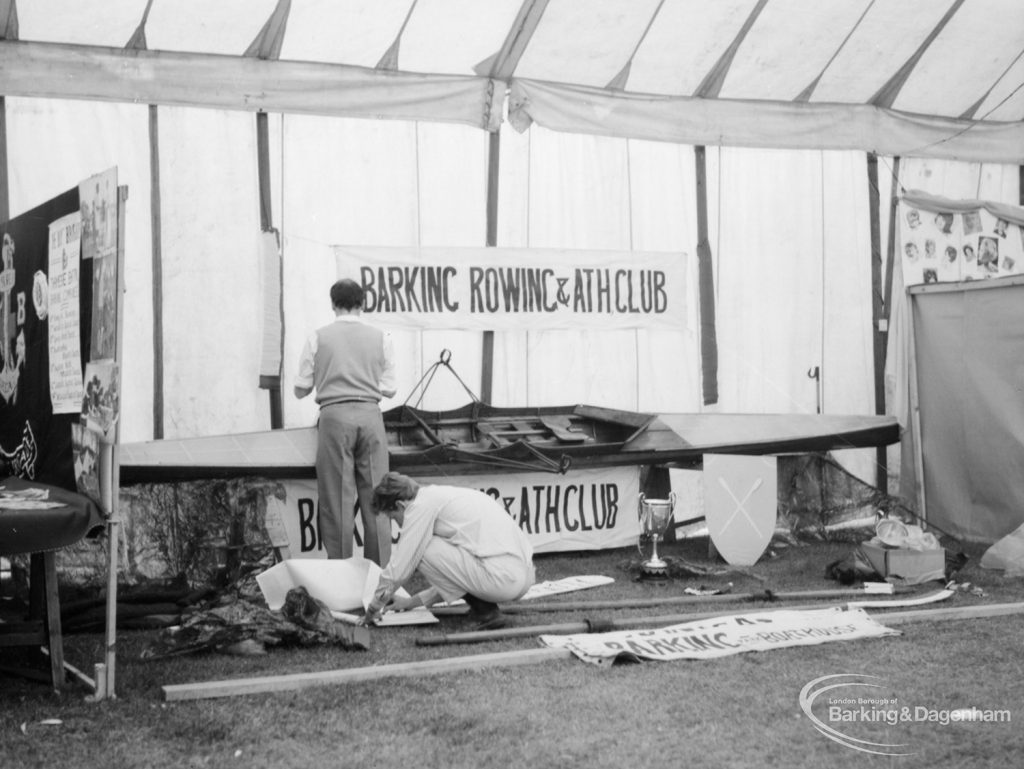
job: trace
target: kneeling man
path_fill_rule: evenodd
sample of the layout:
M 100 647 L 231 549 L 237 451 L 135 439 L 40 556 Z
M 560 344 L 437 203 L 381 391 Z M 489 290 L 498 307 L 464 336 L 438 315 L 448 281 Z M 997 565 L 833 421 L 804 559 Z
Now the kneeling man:
M 518 599 L 533 585 L 535 578 L 531 547 L 526 536 L 498 502 L 488 495 L 477 490 L 445 485 L 421 485 L 411 478 L 396 472 L 388 472 L 374 491 L 373 500 L 376 512 L 386 514 L 401 526 L 401 536 L 382 574 L 363 622 L 370 625 L 387 608 L 402 611 L 443 601 L 451 602 L 461 598 L 469 604 L 472 615 L 479 619 L 478 630 L 497 629 L 507 624 L 496 603 Z M 394 597 L 395 592 L 418 570 L 431 587 L 409 597 Z

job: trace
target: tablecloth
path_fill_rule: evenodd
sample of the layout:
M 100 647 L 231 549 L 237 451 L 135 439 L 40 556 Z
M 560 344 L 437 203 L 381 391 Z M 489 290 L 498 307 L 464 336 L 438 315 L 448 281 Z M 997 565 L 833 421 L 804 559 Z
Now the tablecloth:
M 12 476 L 0 481 L 0 555 L 40 552 L 59 549 L 100 533 L 104 525 L 105 518 L 99 506 L 89 497 L 54 486 L 36 483 Z

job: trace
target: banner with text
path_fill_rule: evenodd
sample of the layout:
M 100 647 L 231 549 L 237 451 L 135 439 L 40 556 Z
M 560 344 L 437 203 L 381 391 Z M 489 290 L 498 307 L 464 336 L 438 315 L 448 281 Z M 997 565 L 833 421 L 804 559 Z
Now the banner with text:
M 528 536 L 535 553 L 618 548 L 636 544 L 639 534 L 637 504 L 639 493 L 639 467 L 632 466 L 595 469 L 571 470 L 564 475 L 532 473 L 451 477 L 416 477 L 421 484 L 440 484 L 476 488 L 495 498 Z M 283 482 L 286 495 L 284 502 L 268 509 L 268 529 L 286 533 L 291 557 L 316 558 L 326 557 L 320 539 L 316 516 L 317 490 L 315 481 L 289 480 Z M 356 515 L 356 550 L 362 546 L 362 526 Z M 398 541 L 400 530 L 395 526 L 393 540 Z
M 784 610 L 720 617 L 662 628 L 559 636 L 540 636 L 541 643 L 551 648 L 566 649 L 584 661 L 596 664 L 609 664 L 617 658 L 663 660 L 710 659 L 747 652 L 797 646 L 816 645 L 829 642 L 900 635 L 898 631 L 880 625 L 862 609 L 826 609 L 808 611 Z
M 337 274 L 361 282 L 365 292 L 364 313 L 377 317 L 382 323 L 433 329 L 486 330 L 667 328 L 679 330 L 686 327 L 686 254 L 678 252 L 650 252 L 509 248 L 442 248 L 334 246 Z

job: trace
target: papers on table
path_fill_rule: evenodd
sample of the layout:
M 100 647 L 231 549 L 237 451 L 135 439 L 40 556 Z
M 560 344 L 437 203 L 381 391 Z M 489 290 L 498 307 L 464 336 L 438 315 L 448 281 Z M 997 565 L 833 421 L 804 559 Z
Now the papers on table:
M 17 490 L 12 490 L 0 485 L 0 509 L 47 509 L 61 507 L 62 503 L 49 500 L 49 491 L 45 489 L 32 488 Z

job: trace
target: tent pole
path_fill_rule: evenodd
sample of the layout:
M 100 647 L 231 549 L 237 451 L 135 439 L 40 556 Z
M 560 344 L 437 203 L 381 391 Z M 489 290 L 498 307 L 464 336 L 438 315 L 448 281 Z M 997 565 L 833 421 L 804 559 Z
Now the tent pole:
M 921 521 L 927 524 L 927 510 L 925 486 L 925 470 L 923 457 L 922 430 L 920 414 L 920 398 L 918 368 L 916 353 L 916 325 L 914 320 L 915 310 L 915 292 L 907 290 L 907 299 L 909 305 L 907 314 L 909 345 L 909 387 L 910 415 L 916 478 L 915 487 L 918 505 L 918 514 Z
M 153 320 L 153 439 L 158 440 L 164 438 L 163 339 L 162 268 L 161 233 L 161 219 L 159 129 L 158 106 L 149 105 L 149 115 L 150 197 L 152 294 Z
M 718 363 L 713 264 L 708 231 L 708 204 L 706 158 L 706 149 L 703 145 L 694 147 L 696 163 L 696 193 L 698 240 L 697 246 L 700 313 L 700 339 L 703 401 L 705 405 L 716 404 L 719 396 L 717 383 Z
M 269 135 L 268 116 L 266 112 L 256 112 L 257 163 L 260 219 L 261 229 L 265 232 L 273 228 L 269 146 Z
M 107 516 L 108 548 L 108 579 L 104 662 L 96 667 L 96 684 L 95 699 L 115 698 L 117 597 L 118 553 L 120 543 L 119 492 L 119 461 L 117 449 L 120 431 L 120 418 L 114 423 L 112 435 L 100 437 L 100 499 L 103 510 Z M 123 357 L 123 343 L 125 208 L 129 189 L 125 186 L 117 186 L 117 243 L 115 345 L 114 361 L 119 365 Z M 121 373 L 118 369 L 114 378 L 119 393 L 121 390 Z
M 880 196 L 878 170 L 878 156 L 874 153 L 867 153 L 867 164 L 870 238 L 871 242 L 872 309 L 874 367 L 874 382 L 875 414 L 885 415 L 885 397 L 884 374 L 886 351 L 886 333 L 883 318 L 885 301 L 883 297 L 882 272 L 883 265 L 880 226 Z M 887 447 L 879 446 L 876 450 L 876 487 L 885 490 L 888 485 L 887 458 Z
M 10 217 L 9 192 L 9 176 L 7 144 L 6 105 L 5 97 L 0 94 L 0 221 L 6 222 Z
M 257 163 L 261 229 L 265 233 L 273 229 L 268 116 L 267 112 L 256 112 Z M 260 386 L 268 391 L 271 429 L 279 429 L 283 427 L 283 406 L 280 374 L 276 376 L 261 376 Z
M 488 135 L 488 169 L 486 199 L 486 247 L 495 247 L 497 243 L 498 205 L 500 153 L 500 132 L 494 131 Z M 483 331 L 482 350 L 480 398 L 485 403 L 491 403 L 493 394 L 494 343 L 494 333 L 491 329 Z
M 102 671 L 97 667 L 97 673 L 102 672 L 104 677 L 102 685 L 97 679 L 96 698 L 115 698 L 117 597 L 118 552 L 120 537 L 120 522 L 117 515 L 113 491 L 113 444 L 103 441 L 100 446 L 101 500 L 103 508 L 109 517 L 107 522 L 108 542 L 108 574 L 104 660 Z
M 896 223 L 899 198 L 899 183 L 900 157 L 893 157 L 892 178 L 890 184 L 891 193 L 889 200 L 889 222 L 886 249 L 885 276 L 883 286 L 882 307 L 882 315 L 879 321 L 879 330 L 882 336 L 885 355 L 883 362 L 882 380 L 884 385 L 884 362 L 887 358 L 888 346 L 888 331 L 892 308 L 892 288 L 894 264 L 896 257 Z M 886 486 L 879 486 L 883 492 L 888 492 L 888 473 L 886 479 Z M 888 449 L 885 454 L 888 458 Z
M 884 324 L 883 331 L 888 338 L 888 323 L 891 315 L 892 303 L 892 287 L 894 264 L 896 257 L 896 223 L 899 200 L 899 183 L 900 157 L 893 157 L 893 161 L 889 215 L 889 222 L 887 242 L 887 251 L 883 301 L 883 318 Z

